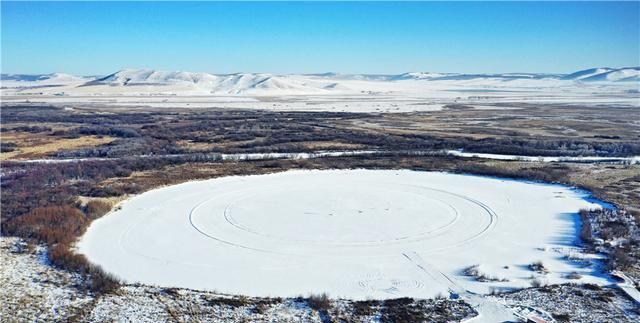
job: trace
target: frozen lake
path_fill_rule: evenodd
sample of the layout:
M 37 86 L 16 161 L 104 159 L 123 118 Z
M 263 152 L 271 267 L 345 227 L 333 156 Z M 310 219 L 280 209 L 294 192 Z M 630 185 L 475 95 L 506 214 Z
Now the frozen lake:
M 580 208 L 599 207 L 587 200 L 586 193 L 561 186 L 447 173 L 388 170 L 332 170 L 328 171 L 294 171 L 258 176 L 238 176 L 187 183 L 154 190 L 132 198 L 124 203 L 120 209 L 94 222 L 78 244 L 79 250 L 93 262 L 129 282 L 138 282 L 168 287 L 181 287 L 255 296 L 294 296 L 325 292 L 334 297 L 363 298 L 431 297 L 441 294 L 472 292 L 487 293 L 493 288 L 529 287 L 533 276 L 544 283 L 564 282 L 567 274 L 574 271 L 581 274 L 583 282 L 604 283 L 604 278 L 590 275 L 593 270 L 566 259 L 566 254 L 575 254 L 579 216 L 575 214 Z M 464 269 L 475 265 L 481 273 L 497 281 L 480 282 L 463 274 Z M 540 260 L 550 272 L 545 275 L 531 271 L 527 265 Z

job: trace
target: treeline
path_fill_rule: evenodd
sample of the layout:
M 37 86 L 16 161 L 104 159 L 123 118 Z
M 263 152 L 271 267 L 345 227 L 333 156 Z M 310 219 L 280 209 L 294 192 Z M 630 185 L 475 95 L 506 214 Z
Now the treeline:
M 333 150 L 344 150 L 344 144 L 360 147 L 360 149 L 395 150 L 426 150 L 463 149 L 470 152 L 533 156 L 599 156 L 608 157 L 640 155 L 640 143 L 585 142 L 576 140 L 547 140 L 501 139 L 492 138 L 482 139 L 475 139 L 460 137 L 447 138 L 413 134 L 395 135 L 362 131 L 321 127 L 317 128 L 307 125 L 290 125 L 276 130 L 249 130 L 229 129 L 206 132 L 191 132 L 185 133 L 177 132 L 169 127 L 149 128 L 137 130 L 127 130 L 119 128 L 83 128 L 77 131 L 84 134 L 101 134 L 115 136 L 122 138 L 111 144 L 89 149 L 82 149 L 60 153 L 58 157 L 115 157 L 131 155 L 170 154 L 182 154 L 193 153 L 189 148 L 180 145 L 178 141 L 186 141 L 194 143 L 211 143 L 211 147 L 199 152 L 222 153 L 305 152 L 315 151 L 312 142 L 335 143 Z
M 131 128 L 126 128 L 111 126 L 83 126 L 64 132 L 64 136 L 85 135 L 96 135 L 118 137 L 124 138 L 128 138 L 141 137 L 140 133 L 136 130 Z
M 533 139 L 509 138 L 494 138 L 474 139 L 461 137 L 453 138 L 435 138 L 429 135 L 407 134 L 402 137 L 413 139 L 413 143 L 408 143 L 412 148 L 416 148 L 416 144 L 424 148 L 439 149 L 463 149 L 470 152 L 479 153 L 487 153 L 532 156 L 600 156 L 607 157 L 640 155 L 640 143 L 634 142 L 626 142 L 622 143 L 610 142 L 589 142 L 581 140 L 546 139 L 545 140 Z

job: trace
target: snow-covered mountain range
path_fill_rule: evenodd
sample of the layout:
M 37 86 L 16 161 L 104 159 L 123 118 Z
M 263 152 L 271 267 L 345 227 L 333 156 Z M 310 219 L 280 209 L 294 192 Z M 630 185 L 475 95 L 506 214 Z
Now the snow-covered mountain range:
M 547 74 L 525 73 L 479 74 L 414 72 L 394 75 L 340 74 L 335 73 L 313 74 L 296 74 L 282 75 L 255 73 L 217 74 L 187 72 L 181 71 L 174 72 L 145 69 L 124 69 L 109 75 L 95 77 L 70 75 L 59 73 L 40 75 L 1 74 L 2 88 L 26 92 L 36 89 L 42 93 L 114 94 L 120 92 L 133 93 L 239 95 L 353 94 L 402 92 L 417 89 L 465 86 L 504 87 L 543 87 L 564 86 L 577 83 L 620 82 L 630 82 L 634 84 L 640 81 L 640 67 L 613 68 L 604 67 L 584 70 L 569 74 Z
M 51 85 L 59 85 L 75 83 L 80 83 L 87 82 L 95 78 L 91 77 L 76 76 L 68 74 L 60 73 L 54 73 L 52 74 L 41 74 L 37 75 L 21 74 L 1 74 L 0 80 L 4 83 L 6 82 L 10 84 L 14 83 L 18 85 L 22 83 L 32 85 L 30 84 Z

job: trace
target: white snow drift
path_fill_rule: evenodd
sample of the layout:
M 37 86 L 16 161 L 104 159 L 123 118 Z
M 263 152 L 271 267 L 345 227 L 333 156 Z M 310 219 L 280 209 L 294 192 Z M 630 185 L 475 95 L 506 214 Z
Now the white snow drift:
M 259 176 L 231 177 L 187 183 L 154 190 L 133 198 L 123 204 L 121 209 L 93 223 L 77 247 L 92 261 L 127 281 L 259 296 L 292 296 L 326 292 L 333 296 L 356 298 L 431 297 L 441 293 L 489 292 L 491 288 L 530 286 L 532 276 L 549 283 L 564 281 L 566 274 L 575 271 L 583 276 L 582 281 L 602 283 L 604 279 L 590 275 L 592 269 L 581 267 L 561 257 L 575 244 L 578 208 L 597 206 L 585 200 L 585 194 L 566 187 L 454 174 L 407 171 L 334 170 L 330 171 L 295 171 Z M 480 282 L 463 274 L 464 269 L 474 265 L 487 276 L 502 281 Z M 540 260 L 550 272 L 546 274 L 532 272 L 527 265 Z

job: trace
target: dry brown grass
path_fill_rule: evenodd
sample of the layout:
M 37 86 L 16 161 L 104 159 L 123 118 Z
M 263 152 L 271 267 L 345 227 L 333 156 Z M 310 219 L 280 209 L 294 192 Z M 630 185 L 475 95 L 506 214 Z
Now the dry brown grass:
M 589 189 L 595 194 L 606 201 L 614 203 L 621 206 L 625 206 L 628 210 L 640 213 L 640 206 L 638 202 L 640 198 L 640 165 L 605 165 L 590 164 L 586 165 L 579 165 L 579 171 L 573 171 L 569 173 L 570 181 L 576 185 Z
M 16 160 L 32 158 L 42 158 L 59 151 L 94 147 L 112 142 L 115 138 L 107 136 L 100 137 L 96 136 L 84 136 L 77 138 L 63 138 L 25 132 L 2 132 L 2 142 L 14 142 L 17 146 L 13 152 L 0 153 L 0 160 Z
M 129 195 L 120 195 L 122 196 L 110 197 L 89 197 L 79 196 L 77 199 L 79 206 L 91 220 L 96 219 L 101 217 L 108 213 L 119 203 L 125 200 Z
M 599 136 L 615 136 L 623 140 L 637 140 L 638 125 L 632 121 L 637 119 L 635 110 L 627 108 L 619 108 L 601 109 L 547 105 L 539 106 L 514 103 L 506 109 L 499 107 L 492 109 L 478 109 L 448 110 L 418 113 L 388 114 L 367 118 L 352 119 L 338 124 L 338 127 L 368 131 L 375 133 L 402 134 L 427 134 L 439 137 L 465 137 L 477 139 L 490 138 L 507 138 L 515 136 L 545 138 L 585 139 L 602 142 L 614 142 L 619 139 L 596 138 Z
M 178 140 L 176 143 L 177 146 L 192 152 L 195 152 L 208 151 L 215 147 L 215 143 L 198 142 L 194 142 L 190 140 Z
M 107 203 L 111 205 L 111 207 L 112 207 L 119 203 L 127 198 L 127 196 L 113 197 L 96 197 L 78 196 L 77 200 L 81 207 L 83 207 L 87 206 L 90 202 L 97 201 Z
M 339 149 L 362 149 L 364 145 L 349 143 L 345 143 L 334 141 L 313 141 L 309 142 L 305 142 L 299 143 L 304 147 L 308 149 L 316 150 Z

